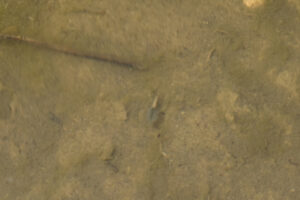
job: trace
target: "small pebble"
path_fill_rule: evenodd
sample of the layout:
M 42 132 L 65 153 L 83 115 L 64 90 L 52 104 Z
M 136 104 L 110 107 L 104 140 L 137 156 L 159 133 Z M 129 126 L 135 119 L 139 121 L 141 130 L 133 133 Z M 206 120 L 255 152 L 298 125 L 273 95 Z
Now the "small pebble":
M 257 8 L 261 6 L 265 3 L 265 0 L 243 0 L 244 5 L 245 5 L 249 8 Z

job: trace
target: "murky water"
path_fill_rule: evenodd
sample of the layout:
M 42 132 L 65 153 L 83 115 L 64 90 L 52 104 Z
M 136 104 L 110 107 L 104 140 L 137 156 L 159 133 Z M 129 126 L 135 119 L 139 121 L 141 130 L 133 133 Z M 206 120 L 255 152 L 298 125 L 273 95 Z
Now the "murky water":
M 267 0 L 257 8 L 248 8 L 242 0 L 224 1 L 211 0 L 163 1 L 104 0 L 96 1 L 45 0 L 41 1 L 27 0 L 1 0 L 0 5 L 0 35 L 19 37 L 19 39 L 0 39 L 0 199 L 7 200 L 73 200 L 77 199 L 168 200 L 266 199 L 298 199 L 300 195 L 299 151 L 300 109 L 299 99 L 300 83 L 300 3 L 296 0 Z M 104 57 L 117 62 L 105 62 L 90 57 Z M 129 63 L 132 67 L 123 66 L 117 63 Z

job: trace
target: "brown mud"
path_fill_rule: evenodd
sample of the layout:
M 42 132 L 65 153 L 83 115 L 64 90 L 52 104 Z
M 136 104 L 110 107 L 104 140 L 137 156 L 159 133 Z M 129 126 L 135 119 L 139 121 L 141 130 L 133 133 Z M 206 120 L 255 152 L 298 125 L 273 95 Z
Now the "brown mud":
M 254 8 L 248 7 L 243 0 L 180 0 L 168 1 L 104 0 L 100 1 L 84 0 L 0 0 L 0 87 L 0 200 L 7 200 L 234 200 L 298 200 L 300 195 L 300 96 L 300 3 L 296 0 L 266 0 Z

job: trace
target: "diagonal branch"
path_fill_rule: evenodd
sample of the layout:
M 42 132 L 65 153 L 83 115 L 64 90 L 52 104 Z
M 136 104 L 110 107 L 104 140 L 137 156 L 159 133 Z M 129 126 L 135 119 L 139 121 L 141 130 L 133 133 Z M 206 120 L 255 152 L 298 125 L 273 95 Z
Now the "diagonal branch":
M 43 48 L 54 51 L 78 57 L 96 60 L 97 61 L 105 62 L 131 68 L 135 68 L 134 64 L 116 59 L 110 58 L 104 56 L 98 55 L 93 55 L 85 53 L 78 52 L 70 49 L 67 49 L 63 47 L 54 45 L 44 42 L 39 41 L 31 38 L 23 37 L 25 36 L 14 35 L 10 35 L 0 34 L 0 40 L 10 40 L 23 42 L 37 47 Z

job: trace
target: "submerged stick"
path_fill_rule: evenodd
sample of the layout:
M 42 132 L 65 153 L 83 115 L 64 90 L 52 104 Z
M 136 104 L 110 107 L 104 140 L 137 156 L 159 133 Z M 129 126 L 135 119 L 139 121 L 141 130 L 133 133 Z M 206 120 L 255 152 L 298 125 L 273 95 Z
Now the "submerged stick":
M 32 45 L 38 47 L 43 48 L 54 51 L 74 56 L 79 57 L 96 60 L 97 61 L 105 62 L 118 65 L 125 66 L 125 67 L 134 68 L 134 65 L 131 63 L 111 58 L 106 57 L 99 55 L 93 55 L 85 53 L 78 52 L 70 49 L 67 49 L 63 47 L 54 45 L 44 42 L 22 36 L 16 35 L 6 35 L 0 34 L 0 39 L 18 41 Z

